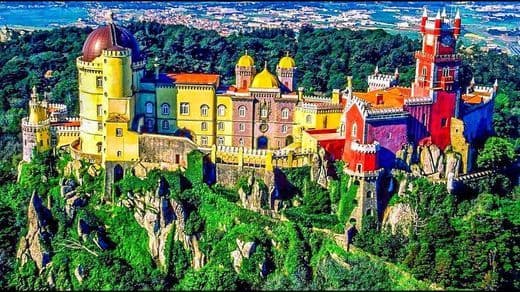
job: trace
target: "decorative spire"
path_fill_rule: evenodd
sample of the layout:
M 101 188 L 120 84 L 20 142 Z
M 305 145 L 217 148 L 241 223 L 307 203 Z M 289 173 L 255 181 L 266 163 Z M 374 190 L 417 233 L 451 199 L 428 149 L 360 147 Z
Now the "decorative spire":
M 399 75 L 398 67 L 396 67 L 395 72 L 394 74 L 397 75 Z
M 379 72 L 378 65 L 376 65 L 374 72 L 374 73 L 376 76 Z
M 267 70 L 267 61 L 264 61 L 264 70 Z
M 112 24 L 114 21 L 114 14 L 112 10 L 110 10 L 106 13 L 106 17 L 107 23 Z
M 427 14 L 427 8 L 425 7 L 424 6 L 423 11 L 422 17 L 428 18 L 426 17 L 428 17 Z
M 473 76 L 470 82 L 470 85 L 474 85 L 475 84 L 475 80 Z
M 440 10 L 438 10 L 436 15 L 436 19 L 441 19 L 441 17 Z
M 442 18 L 446 18 L 447 17 L 446 8 L 447 7 L 443 7 L 442 16 L 441 14 Z
M 455 14 L 455 19 L 460 19 L 461 18 L 460 15 L 460 11 L 457 7 L 456 16 Z
M 289 51 L 286 51 L 286 57 L 289 57 Z
M 497 88 L 498 86 L 498 79 L 495 79 L 495 81 L 493 85 L 493 87 Z
M 37 99 L 37 95 L 36 86 L 34 85 L 33 84 L 31 98 L 32 100 L 36 100 Z
M 245 55 L 248 55 L 248 51 L 249 50 L 245 49 Z

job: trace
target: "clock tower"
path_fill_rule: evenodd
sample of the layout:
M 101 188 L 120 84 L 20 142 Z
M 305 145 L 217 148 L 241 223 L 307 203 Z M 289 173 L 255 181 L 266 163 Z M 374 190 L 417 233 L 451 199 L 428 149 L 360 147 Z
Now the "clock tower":
M 439 10 L 434 20 L 428 19 L 427 12 L 425 8 L 421 20 L 420 30 L 422 37 L 422 50 L 415 53 L 416 61 L 416 69 L 415 80 L 412 86 L 412 97 L 430 97 L 432 102 L 430 116 L 424 125 L 430 134 L 431 142 L 443 149 L 450 144 L 450 124 L 451 118 L 455 116 L 460 93 L 458 81 L 458 74 L 461 61 L 459 56 L 456 52 L 456 40 L 460 34 L 461 22 L 459 10 L 457 12 L 454 20 L 452 21 L 447 17 L 445 8 L 441 14 Z

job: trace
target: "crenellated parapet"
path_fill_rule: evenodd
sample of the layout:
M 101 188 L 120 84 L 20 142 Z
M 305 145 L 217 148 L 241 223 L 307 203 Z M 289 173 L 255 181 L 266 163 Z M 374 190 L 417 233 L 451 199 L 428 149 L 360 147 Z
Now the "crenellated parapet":
M 397 80 L 395 75 L 374 74 L 368 76 L 367 81 L 369 87 L 368 91 L 371 91 L 381 89 L 385 89 L 391 87 L 392 83 Z
M 379 152 L 380 146 L 379 142 L 375 141 L 373 143 L 369 144 L 361 144 L 355 141 L 354 141 L 352 142 L 351 143 L 351 149 L 354 151 L 367 154 L 373 154 L 377 153 L 378 150 Z
M 302 102 L 295 107 L 303 112 L 310 113 L 340 113 L 343 111 L 343 107 L 341 104 L 325 103 L 318 103 Z
M 412 106 L 417 105 L 429 105 L 433 103 L 433 97 L 428 96 L 426 97 L 413 97 L 405 99 L 404 100 L 404 105 Z

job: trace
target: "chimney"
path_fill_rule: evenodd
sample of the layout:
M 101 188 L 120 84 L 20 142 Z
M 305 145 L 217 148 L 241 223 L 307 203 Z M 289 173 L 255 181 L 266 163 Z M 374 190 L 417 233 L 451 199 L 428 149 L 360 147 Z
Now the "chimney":
M 333 89 L 332 93 L 332 97 L 331 102 L 333 104 L 339 104 L 339 102 L 340 90 L 338 89 Z
M 379 105 L 384 104 L 383 95 L 383 93 L 377 93 L 376 96 L 376 104 Z

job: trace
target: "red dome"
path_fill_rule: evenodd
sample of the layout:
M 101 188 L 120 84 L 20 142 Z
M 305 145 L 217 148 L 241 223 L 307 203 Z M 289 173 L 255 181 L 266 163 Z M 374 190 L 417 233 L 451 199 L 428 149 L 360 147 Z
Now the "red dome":
M 139 47 L 133 35 L 126 29 L 114 24 L 107 24 L 109 25 L 99 27 L 89 34 L 85 42 L 82 50 L 83 54 L 83 61 L 90 62 L 102 54 L 102 50 L 111 49 L 115 47 L 119 47 L 130 48 L 132 51 L 132 61 L 136 61 L 141 59 Z

